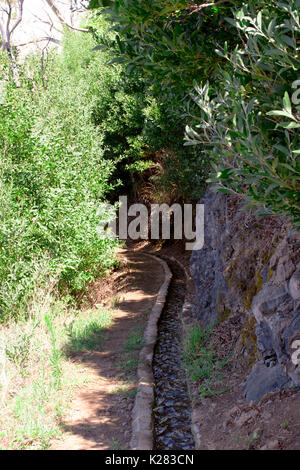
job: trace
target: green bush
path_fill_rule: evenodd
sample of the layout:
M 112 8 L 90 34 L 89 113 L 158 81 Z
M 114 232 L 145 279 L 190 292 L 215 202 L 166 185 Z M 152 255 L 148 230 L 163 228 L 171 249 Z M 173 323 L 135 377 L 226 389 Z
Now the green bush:
M 91 37 L 68 34 L 65 40 L 64 50 L 61 56 L 53 57 L 47 71 L 47 89 L 43 88 L 35 58 L 31 60 L 33 69 L 33 88 L 31 80 L 24 77 L 22 87 L 18 89 L 9 83 L 5 103 L 0 105 L 0 146 L 1 156 L 0 165 L 1 181 L 0 196 L 1 218 L 0 247 L 0 289 L 1 319 L 19 318 L 29 314 L 37 291 L 51 284 L 60 288 L 62 292 L 81 290 L 98 275 L 114 265 L 113 253 L 116 242 L 111 240 L 100 240 L 96 230 L 100 220 L 96 214 L 100 201 L 104 201 L 114 187 L 110 181 L 116 165 L 111 159 L 104 157 L 103 142 L 103 132 L 94 123 L 93 114 L 98 98 L 98 90 L 106 87 L 114 72 L 103 67 L 106 59 L 91 51 L 94 44 Z
M 227 20 L 233 25 L 243 41 L 243 46 L 229 52 L 226 45 L 217 53 L 228 61 L 228 66 L 220 69 L 214 82 L 197 88 L 194 98 L 201 110 L 197 125 L 192 129 L 187 127 L 187 144 L 201 144 L 204 152 L 214 163 L 215 172 L 211 179 L 219 191 L 245 195 L 247 207 L 257 207 L 259 214 L 276 214 L 288 217 L 296 226 L 300 227 L 300 150 L 299 146 L 300 104 L 294 87 L 300 88 L 300 46 L 299 0 L 291 0 L 284 3 L 268 1 L 266 7 L 258 12 L 246 6 L 236 12 L 234 18 Z
M 195 185 L 195 179 L 202 184 L 208 165 L 214 170 L 210 179 L 220 191 L 245 195 L 246 206 L 258 208 L 258 214 L 275 214 L 288 217 L 296 226 L 300 226 L 299 155 L 299 104 L 291 99 L 299 79 L 299 0 L 273 1 L 227 1 L 214 3 L 201 1 L 152 2 L 131 0 L 125 1 L 105 1 L 97 0 L 91 2 L 91 7 L 102 7 L 98 12 L 106 18 L 111 25 L 113 34 L 98 37 L 102 48 L 108 50 L 113 57 L 111 63 L 124 63 L 129 75 L 137 69 L 142 74 L 165 122 L 169 119 L 174 132 L 166 132 L 172 150 L 173 142 L 176 150 L 172 166 L 168 158 L 166 167 L 172 168 L 163 182 L 166 188 L 172 187 L 176 179 L 182 180 L 183 191 L 190 187 L 186 184 L 189 174 L 195 174 L 191 185 L 197 192 L 199 185 Z M 180 126 L 186 125 L 186 154 L 176 149 L 177 139 L 180 135 Z M 197 145 L 199 150 L 190 159 L 189 146 Z M 195 105 L 200 106 L 202 112 L 197 111 Z M 190 171 L 183 176 L 190 163 Z

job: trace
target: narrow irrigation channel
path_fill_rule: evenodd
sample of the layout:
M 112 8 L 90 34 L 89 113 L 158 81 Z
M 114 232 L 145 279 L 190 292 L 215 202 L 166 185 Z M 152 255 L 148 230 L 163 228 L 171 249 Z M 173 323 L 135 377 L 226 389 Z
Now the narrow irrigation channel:
M 195 448 L 194 440 L 191 428 L 191 405 L 188 392 L 183 361 L 183 350 L 181 338 L 181 323 L 179 315 L 184 303 L 185 293 L 185 274 L 177 262 L 167 259 L 168 264 L 173 274 L 166 303 L 160 319 L 158 330 L 158 340 L 154 351 L 153 368 L 155 383 L 155 403 L 153 412 L 154 422 L 154 450 L 191 450 Z

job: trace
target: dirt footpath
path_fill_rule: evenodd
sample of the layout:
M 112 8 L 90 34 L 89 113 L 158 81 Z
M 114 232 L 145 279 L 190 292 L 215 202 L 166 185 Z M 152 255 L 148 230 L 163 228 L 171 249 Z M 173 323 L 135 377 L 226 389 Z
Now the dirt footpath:
M 108 279 L 96 282 L 92 288 L 91 297 L 94 304 L 101 303 L 110 296 L 110 303 L 114 299 L 117 306 L 114 312 L 113 324 L 105 331 L 103 351 L 76 355 L 75 362 L 84 366 L 82 373 L 86 373 L 89 377 L 88 383 L 80 388 L 70 403 L 70 408 L 67 416 L 63 418 L 62 425 L 64 431 L 62 439 L 54 441 L 51 446 L 51 450 L 87 450 L 128 449 L 131 435 L 131 412 L 134 401 L 135 374 L 130 378 L 133 382 L 133 393 L 126 395 L 118 391 L 124 386 L 124 371 L 120 365 L 124 356 L 124 345 L 128 339 L 130 332 L 144 325 L 155 301 L 160 287 L 164 280 L 164 272 L 162 266 L 158 262 L 139 253 L 121 250 L 119 255 L 123 264 L 122 268 Z M 137 350 L 135 361 L 138 356 Z

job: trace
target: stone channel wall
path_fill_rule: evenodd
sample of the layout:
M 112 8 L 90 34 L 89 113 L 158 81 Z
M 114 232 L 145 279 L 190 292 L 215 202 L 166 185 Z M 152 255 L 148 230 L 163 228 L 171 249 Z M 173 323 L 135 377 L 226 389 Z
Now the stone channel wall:
M 240 366 L 249 368 L 249 374 L 245 386 L 245 394 L 247 401 L 257 400 L 266 393 L 283 388 L 300 387 L 300 367 L 294 362 L 300 362 L 300 356 L 295 353 L 296 340 L 300 340 L 300 232 L 292 231 L 287 222 L 277 217 L 260 217 L 242 209 L 240 200 L 236 197 L 213 192 L 209 188 L 201 202 L 205 205 L 205 244 L 202 250 L 194 251 L 191 258 L 191 271 L 196 287 L 196 302 L 193 314 L 203 326 L 223 321 L 234 315 L 241 321 L 241 334 L 235 350 L 235 357 Z

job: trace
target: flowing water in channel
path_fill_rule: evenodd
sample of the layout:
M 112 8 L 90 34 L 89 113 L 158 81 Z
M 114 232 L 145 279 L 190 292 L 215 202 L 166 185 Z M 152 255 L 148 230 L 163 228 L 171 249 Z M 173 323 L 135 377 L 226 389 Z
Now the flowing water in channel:
M 183 362 L 183 350 L 181 340 L 181 323 L 179 315 L 183 305 L 185 294 L 185 280 L 184 273 L 177 263 L 168 261 L 168 263 L 173 274 L 173 278 L 170 285 L 168 297 L 159 323 L 158 340 L 155 350 L 153 364 L 155 383 L 154 428 L 155 450 L 191 450 L 195 448 L 194 440 L 191 430 L 191 405 L 188 393 L 185 372 Z

